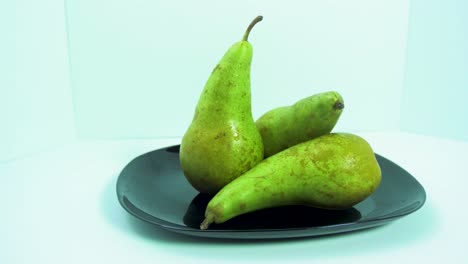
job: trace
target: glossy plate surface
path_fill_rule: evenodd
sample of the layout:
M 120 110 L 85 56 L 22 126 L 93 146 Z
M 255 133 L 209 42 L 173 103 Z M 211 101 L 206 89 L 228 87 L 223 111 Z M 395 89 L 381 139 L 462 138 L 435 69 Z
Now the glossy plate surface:
M 132 215 L 144 221 L 151 223 L 160 228 L 189 235 L 207 237 L 253 239 L 298 237 L 322 235 L 345 232 L 366 228 L 383 224 L 411 213 L 417 210 L 424 204 L 426 196 L 424 189 L 418 181 L 403 169 L 388 159 L 376 154 L 377 159 L 382 171 L 382 182 L 376 191 L 368 198 L 352 208 L 345 210 L 324 210 L 301 206 L 295 206 L 267 209 L 239 216 L 222 224 L 212 224 L 208 230 L 200 230 L 199 225 L 203 219 L 205 208 L 211 197 L 207 195 L 199 194 L 188 182 L 183 174 L 179 165 L 179 145 L 156 150 L 139 156 L 133 160 L 122 170 L 117 182 L 117 193 L 118 199 L 123 208 Z

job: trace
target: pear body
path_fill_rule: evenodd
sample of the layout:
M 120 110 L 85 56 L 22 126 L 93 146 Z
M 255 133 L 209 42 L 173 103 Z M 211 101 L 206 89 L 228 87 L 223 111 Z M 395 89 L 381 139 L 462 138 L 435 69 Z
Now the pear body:
M 226 186 L 210 200 L 205 212 L 205 219 L 200 228 L 205 229 L 212 222 L 221 223 L 239 215 L 266 208 L 290 205 L 303 205 L 327 209 L 343 209 L 351 207 L 371 195 L 381 182 L 381 171 L 373 151 L 368 143 L 362 138 L 353 134 L 341 133 L 332 133 L 295 145 L 264 160 L 256 166 Z
M 263 158 L 263 145 L 261 137 L 255 125 L 251 109 L 250 72 L 250 67 L 252 59 L 252 46 L 246 41 L 241 41 L 234 44 L 226 53 L 212 72 L 206 84 L 198 101 L 193 119 L 181 142 L 179 158 L 182 171 L 191 185 L 201 193 L 214 194 L 227 184 L 260 162 Z
M 264 146 L 264 156 L 268 157 L 297 144 L 330 133 L 336 124 L 344 108 L 344 103 L 340 93 L 333 91 L 313 95 L 303 99 L 290 106 L 278 107 L 267 112 L 256 121 L 256 125 L 261 134 Z

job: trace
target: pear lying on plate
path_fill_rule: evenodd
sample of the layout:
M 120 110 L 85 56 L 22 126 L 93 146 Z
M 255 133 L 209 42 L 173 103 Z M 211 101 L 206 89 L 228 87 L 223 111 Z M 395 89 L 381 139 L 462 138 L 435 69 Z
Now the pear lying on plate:
M 266 208 L 276 207 L 288 205 L 304 205 L 327 209 L 341 209 L 348 208 L 362 201 L 373 193 L 379 185 L 381 180 L 381 171 L 372 148 L 364 139 L 356 135 L 345 133 L 331 133 L 296 145 L 280 152 L 264 160 L 256 166 L 227 185 L 212 198 L 206 208 L 204 221 L 200 225 L 200 229 L 207 229 L 211 223 L 222 223 L 239 215 Z
M 256 126 L 261 134 L 264 146 L 264 156 L 268 157 L 299 143 L 330 133 L 336 124 L 344 108 L 344 102 L 342 97 L 337 91 L 330 91 L 313 95 L 300 100 L 293 105 L 280 107 L 271 110 L 262 115 L 256 122 Z

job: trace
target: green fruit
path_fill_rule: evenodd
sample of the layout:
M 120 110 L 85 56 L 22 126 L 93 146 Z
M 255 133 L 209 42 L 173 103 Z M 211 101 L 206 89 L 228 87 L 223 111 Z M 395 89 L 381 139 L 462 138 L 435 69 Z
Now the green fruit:
M 267 112 L 256 121 L 256 125 L 261 134 L 263 140 L 265 157 L 268 157 L 297 144 L 330 133 L 337 122 L 341 114 L 344 107 L 344 103 L 340 93 L 331 91 L 314 95 L 303 99 L 290 106 L 276 108 Z
M 184 174 L 193 187 L 202 193 L 214 194 L 227 184 L 259 163 L 263 158 L 263 145 L 261 137 L 255 125 L 251 109 L 250 72 L 252 57 L 252 47 L 247 40 L 250 31 L 256 23 L 262 20 L 261 15 L 251 22 L 242 40 L 232 45 L 214 69 L 205 86 L 199 99 L 192 122 L 183 137 L 180 148 L 180 164 Z
M 303 205 L 326 209 L 342 209 L 349 208 L 363 200 L 372 194 L 380 184 L 381 176 L 381 171 L 373 151 L 368 143 L 359 136 L 343 133 L 335 133 L 325 135 L 289 148 L 264 160 L 256 166 L 224 187 L 221 191 L 214 196 L 207 206 L 205 213 L 205 219 L 199 228 L 206 229 L 210 223 L 222 223 L 236 216 L 261 209 L 289 205 Z

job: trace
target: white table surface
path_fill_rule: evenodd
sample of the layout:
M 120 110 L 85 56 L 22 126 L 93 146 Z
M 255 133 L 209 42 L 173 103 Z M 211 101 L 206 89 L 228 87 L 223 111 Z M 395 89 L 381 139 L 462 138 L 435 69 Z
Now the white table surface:
M 386 225 L 368 230 L 321 237 L 266 241 L 238 241 L 201 239 L 173 233 L 155 228 L 132 217 L 121 208 L 116 198 L 115 185 L 119 172 L 133 158 L 148 151 L 179 143 L 181 139 L 168 139 L 124 141 L 78 141 L 62 148 L 6 163 L 0 164 L 0 175 L 2 182 L 0 197 L 3 202 L 0 221 L 0 263 L 177 263 L 226 263 L 230 262 L 281 263 L 324 263 L 388 263 L 468 263 L 467 250 L 468 238 L 467 216 L 468 174 L 465 167 L 468 163 L 468 142 L 456 141 L 402 133 L 358 133 L 370 142 L 376 152 L 392 160 L 407 170 L 425 187 L 427 198 L 425 205 L 415 213 Z

